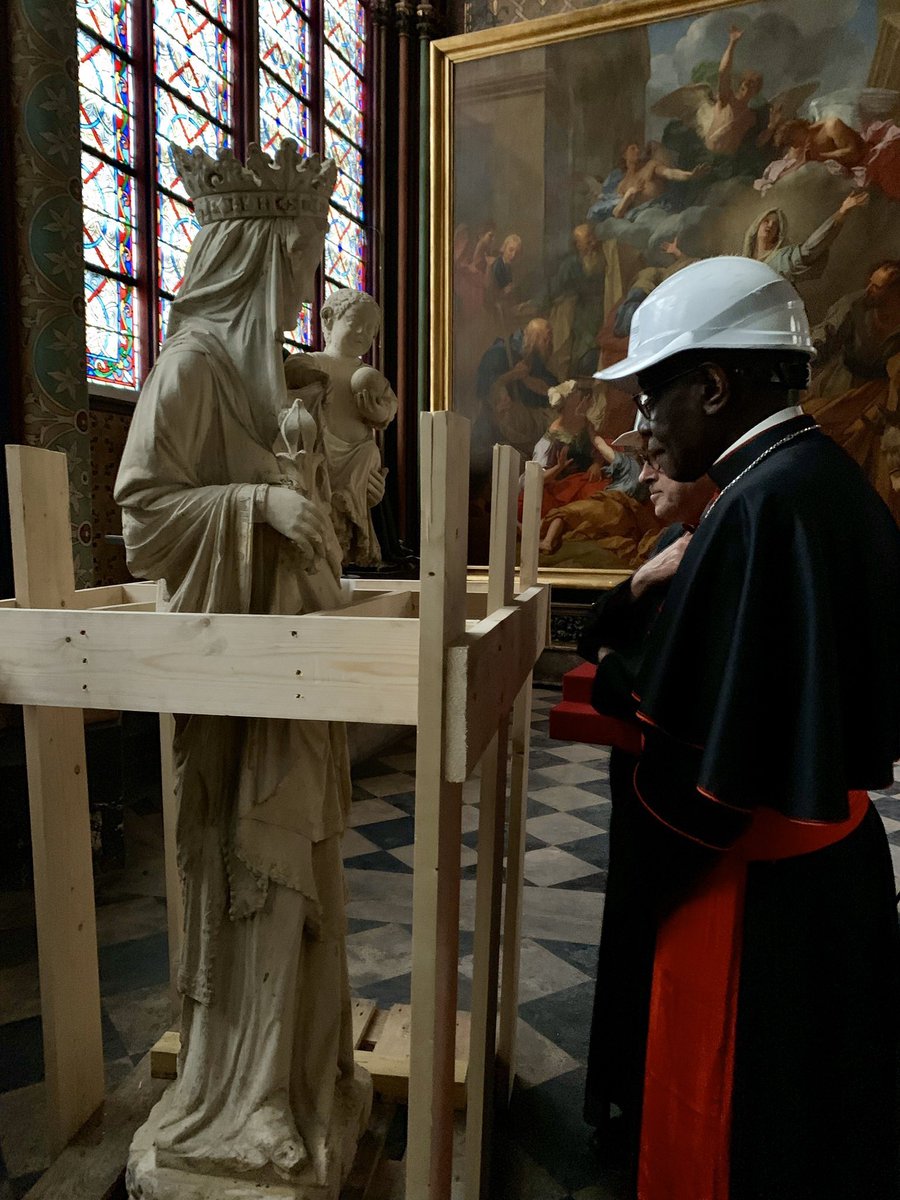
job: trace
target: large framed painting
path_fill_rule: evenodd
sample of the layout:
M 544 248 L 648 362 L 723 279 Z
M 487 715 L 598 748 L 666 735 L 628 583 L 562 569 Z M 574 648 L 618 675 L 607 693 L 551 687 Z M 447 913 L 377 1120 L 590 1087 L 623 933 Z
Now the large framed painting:
M 806 408 L 856 460 L 900 521 L 900 0 L 758 0 L 754 3 L 619 1 L 587 10 L 440 41 L 434 47 L 432 187 L 434 398 L 472 419 L 471 564 L 487 561 L 491 445 L 504 441 L 545 466 L 540 562 L 547 580 L 577 586 L 608 583 L 646 558 L 660 530 L 633 458 L 611 443 L 634 425 L 633 397 L 592 380 L 593 372 L 624 357 L 635 308 L 660 282 L 698 258 L 731 253 L 761 258 L 796 285 L 807 304 L 818 352 Z

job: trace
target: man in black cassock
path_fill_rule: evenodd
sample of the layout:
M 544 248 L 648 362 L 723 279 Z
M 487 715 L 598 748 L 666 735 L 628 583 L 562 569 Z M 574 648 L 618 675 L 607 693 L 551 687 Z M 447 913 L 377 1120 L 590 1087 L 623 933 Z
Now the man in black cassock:
M 647 861 L 667 854 L 670 869 L 646 885 L 655 889 L 658 919 L 644 1079 L 638 1182 L 638 1200 L 895 1200 L 900 1194 L 900 945 L 888 841 L 866 791 L 890 786 L 900 749 L 900 620 L 900 531 L 858 468 L 797 406 L 812 352 L 803 304 L 791 286 L 760 262 L 732 256 L 698 262 L 661 285 L 636 312 L 628 358 L 600 375 L 634 390 L 651 430 L 647 453 L 669 477 L 685 482 L 709 473 L 719 489 L 692 538 L 649 639 L 634 691 L 644 740 L 634 780 L 637 795 L 654 818 Z

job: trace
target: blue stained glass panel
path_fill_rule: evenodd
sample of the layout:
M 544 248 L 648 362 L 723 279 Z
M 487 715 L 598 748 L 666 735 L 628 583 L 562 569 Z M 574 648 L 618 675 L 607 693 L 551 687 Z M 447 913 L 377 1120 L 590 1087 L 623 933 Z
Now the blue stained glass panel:
M 132 227 L 107 215 L 83 209 L 83 249 L 85 261 L 89 266 L 98 266 L 121 274 L 132 275 L 134 271 L 133 251 L 134 245 L 134 232 Z
M 297 140 L 304 153 L 308 150 L 309 138 L 309 120 L 306 105 L 297 97 L 264 70 L 260 68 L 259 77 L 260 103 L 260 143 L 263 149 L 272 150 L 285 137 L 291 137 Z
M 159 342 L 160 346 L 164 343 L 168 325 L 168 321 L 171 309 L 171 299 L 160 294 L 158 302 L 159 330 Z
M 280 23 L 273 28 L 260 13 L 259 32 L 259 53 L 261 61 L 293 90 L 307 98 L 309 94 L 309 67 L 308 26 L 301 16 L 288 4 L 270 3 L 266 6 L 272 10 L 272 18 Z
M 93 380 L 130 387 L 137 386 L 137 349 L 134 333 L 134 287 L 87 270 L 85 277 L 86 331 L 88 377 Z
M 333 281 L 339 286 L 362 290 L 365 286 L 365 270 L 364 263 L 350 251 L 349 246 L 341 242 L 336 242 L 329 234 L 325 241 L 325 277 Z
M 76 0 L 76 15 L 78 20 L 98 35 L 122 50 L 130 50 L 129 23 L 129 5 L 127 0 Z
M 329 126 L 324 127 L 324 136 L 325 156 L 335 161 L 340 171 L 347 175 L 358 184 L 362 184 L 364 179 L 363 170 L 363 158 L 359 150 Z
M 128 224 L 133 224 L 133 178 L 124 172 L 84 152 L 82 156 L 82 201 L 84 207 Z
M 229 0 L 195 0 L 196 4 L 206 12 L 217 19 L 221 23 L 228 28 L 231 28 L 232 20 L 231 4 Z
M 339 15 L 360 37 L 366 38 L 365 10 L 359 0 L 330 0 Z
M 79 29 L 78 34 L 79 73 L 79 94 L 81 138 L 85 144 L 112 157 L 127 162 L 131 161 L 131 133 L 128 65 Z
M 361 146 L 363 141 L 363 90 L 362 83 L 352 70 L 326 45 L 324 49 L 325 81 L 325 118 L 347 137 Z
M 192 31 L 187 21 L 180 21 L 181 13 L 176 9 L 165 27 L 159 24 L 154 26 L 156 71 L 161 80 L 187 97 L 196 105 L 224 124 L 230 123 L 231 92 L 227 80 L 231 72 L 229 40 L 209 21 L 205 20 L 186 5 L 181 5 L 183 9 L 194 18 L 195 24 Z M 182 27 L 186 40 L 178 41 L 171 30 L 182 32 Z M 196 21 L 204 21 L 203 25 L 197 25 Z
M 174 295 L 180 287 L 190 246 L 200 227 L 196 218 L 188 206 L 167 196 L 160 196 L 157 227 L 159 260 L 158 264 L 160 288 Z
M 226 134 L 215 125 L 212 120 L 196 112 L 177 97 L 163 89 L 157 87 L 157 175 L 160 185 L 183 194 L 184 189 L 170 154 L 170 145 L 174 143 L 186 149 L 201 147 L 214 158 L 218 146 L 223 145 L 229 140 Z
M 336 9 L 327 0 L 324 4 L 324 17 L 325 37 L 358 72 L 363 73 L 365 65 L 365 40 L 353 30 L 339 17 Z
M 329 212 L 329 227 L 326 237 L 342 250 L 350 253 L 360 259 L 364 257 L 366 241 L 364 230 L 355 222 L 333 208 Z
M 296 345 L 307 347 L 311 345 L 312 337 L 312 309 L 309 303 L 302 305 L 298 318 L 298 323 L 294 329 L 286 332 L 286 343 L 290 350 L 296 349 Z
M 332 197 L 332 202 L 341 206 L 359 221 L 364 221 L 363 195 L 362 189 L 347 176 L 339 171 L 335 188 Z

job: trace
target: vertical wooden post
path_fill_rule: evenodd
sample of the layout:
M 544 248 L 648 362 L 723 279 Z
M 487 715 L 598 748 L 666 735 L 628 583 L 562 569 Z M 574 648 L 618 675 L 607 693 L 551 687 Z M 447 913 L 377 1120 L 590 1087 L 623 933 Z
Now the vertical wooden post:
M 532 677 L 530 674 L 515 701 L 512 720 L 512 745 L 501 987 L 500 1014 L 498 1037 L 498 1092 L 509 1098 L 515 1077 L 515 1052 L 518 1010 L 520 931 L 523 894 L 532 692 Z M 543 473 L 538 463 L 530 462 L 526 464 L 520 560 L 520 591 L 537 584 L 541 502 L 543 486 Z
M 80 709 L 25 706 L 24 717 L 31 824 L 49 1142 L 52 1154 L 58 1153 L 105 1098 L 97 944 L 83 714 Z M 21 607 L 56 608 L 71 606 L 75 590 L 66 455 L 33 447 L 9 446 L 6 450 L 16 597 Z M 91 652 L 85 638 L 84 658 Z
M 496 1046 L 504 839 L 509 731 L 509 714 L 504 714 L 483 757 L 480 795 L 470 1054 L 467 1087 L 467 1120 L 465 1186 L 466 1200 L 488 1200 L 490 1193 L 491 1145 L 496 1081 Z M 493 446 L 493 477 L 487 614 L 512 602 L 514 592 L 518 483 L 522 459 L 511 446 Z
M 421 578 L 418 733 L 417 738 L 409 1111 L 406 1200 L 448 1200 L 451 1188 L 459 909 L 459 880 L 461 836 L 461 784 L 447 783 L 444 777 L 444 677 L 447 645 L 461 637 L 465 630 L 469 435 L 469 423 L 455 413 L 424 413 L 420 419 L 421 509 Z
M 178 801 L 175 783 L 174 750 L 175 719 L 172 714 L 159 713 L 161 781 L 163 820 L 167 923 L 170 982 L 169 991 L 173 1006 L 173 1011 L 177 1011 L 179 1000 L 177 988 L 177 977 L 183 933 L 183 900 L 180 875 L 177 862 L 176 832 L 178 816 Z M 164 585 L 161 580 L 157 585 L 157 612 L 162 606 Z

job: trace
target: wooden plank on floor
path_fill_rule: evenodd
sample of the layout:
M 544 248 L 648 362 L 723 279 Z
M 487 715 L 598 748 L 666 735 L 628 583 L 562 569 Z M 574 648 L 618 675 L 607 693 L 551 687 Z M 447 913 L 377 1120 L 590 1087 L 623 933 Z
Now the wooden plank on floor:
M 57 1154 L 102 1102 L 105 1092 L 95 908 L 83 716 L 79 708 L 25 707 L 23 713 L 29 791 L 49 1146 Z M 22 607 L 55 608 L 71 603 L 75 594 L 66 455 L 33 447 L 7 446 L 6 452 L 16 598 Z M 12 609 L 1 614 L 6 620 L 24 614 Z
M 390 1058 L 409 1058 L 411 1010 L 409 1004 L 395 1004 L 390 1009 L 383 1029 L 375 1045 L 376 1052 L 383 1057 Z
M 366 1038 L 376 1011 L 376 1005 L 374 1001 L 362 998 L 353 997 L 351 1003 L 352 1007 L 353 1043 L 354 1049 L 357 1049 Z
M 180 1051 L 180 1033 L 176 1030 L 169 1030 L 160 1037 L 150 1050 L 150 1071 L 153 1078 L 158 1079 L 171 1080 L 177 1078 L 177 1064 Z
M 95 1117 L 79 1130 L 69 1145 L 26 1195 L 25 1200 L 108 1200 L 122 1184 L 131 1139 L 167 1085 L 164 1081 L 152 1079 L 150 1073 L 150 1056 L 148 1052 L 135 1068 L 109 1095 Z

